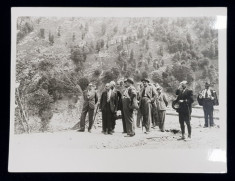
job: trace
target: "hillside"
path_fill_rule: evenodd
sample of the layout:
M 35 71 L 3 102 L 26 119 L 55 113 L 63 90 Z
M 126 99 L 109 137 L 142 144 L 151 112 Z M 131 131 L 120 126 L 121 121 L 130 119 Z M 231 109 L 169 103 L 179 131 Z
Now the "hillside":
M 165 92 L 173 99 L 175 90 L 178 86 L 179 82 L 186 79 L 196 95 L 204 86 L 204 81 L 210 81 L 215 89 L 218 93 L 218 31 L 212 27 L 216 19 L 203 17 L 204 18 L 88 18 L 82 17 L 78 18 L 36 17 L 19 17 L 17 23 L 17 46 L 16 69 L 16 79 L 19 84 L 18 91 L 16 95 L 18 103 L 19 113 L 18 121 L 30 119 L 29 116 L 36 116 L 43 117 L 49 120 L 54 110 L 54 106 L 60 100 L 69 100 L 69 105 L 76 101 L 88 82 L 92 81 L 96 84 L 99 91 L 102 91 L 104 83 L 124 77 L 133 77 L 136 82 L 139 82 L 143 77 L 147 77 L 156 83 L 158 83 L 163 87 Z M 25 117 L 22 111 L 23 109 L 25 113 Z

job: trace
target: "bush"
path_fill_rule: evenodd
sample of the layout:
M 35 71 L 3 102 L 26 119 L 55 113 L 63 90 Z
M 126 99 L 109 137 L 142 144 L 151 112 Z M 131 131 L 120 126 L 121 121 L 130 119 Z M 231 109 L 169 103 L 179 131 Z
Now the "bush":
M 78 82 L 79 85 L 83 91 L 86 89 L 89 83 L 89 80 L 85 77 L 81 78 L 80 78 Z
M 162 76 L 159 72 L 155 71 L 154 73 L 153 71 L 152 80 L 156 83 L 161 83 L 162 81 Z

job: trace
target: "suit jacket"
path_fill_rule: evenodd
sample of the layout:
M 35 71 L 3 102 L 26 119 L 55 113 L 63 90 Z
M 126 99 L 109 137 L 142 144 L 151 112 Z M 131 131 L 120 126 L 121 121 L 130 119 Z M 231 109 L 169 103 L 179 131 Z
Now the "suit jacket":
M 177 101 L 182 100 L 184 101 L 181 104 L 180 102 L 180 106 L 178 110 L 180 112 L 188 114 L 191 114 L 192 110 L 192 103 L 194 102 L 193 97 L 193 91 L 186 88 L 185 91 L 177 89 L 176 91 L 176 95 L 178 95 L 177 99 L 176 99 Z
M 96 91 L 94 90 L 93 89 L 90 93 L 90 97 L 88 99 L 88 90 L 85 90 L 83 93 L 84 102 L 83 105 L 84 107 L 89 106 L 89 108 L 94 109 L 95 107 L 95 105 L 98 101 L 98 96 Z
M 199 94 L 197 98 L 199 105 L 206 107 L 213 107 L 215 105 L 219 105 L 219 104 L 216 92 L 214 90 L 210 89 L 210 91 L 211 97 L 215 98 L 213 100 L 209 98 L 205 98 L 205 95 L 204 96 L 203 93 L 205 94 L 205 89 L 202 91 L 202 95 L 203 97 L 201 98 L 200 99 Z
M 168 104 L 168 102 L 166 98 L 165 94 L 161 93 L 158 97 L 156 102 L 157 104 L 158 110 L 166 110 L 166 108 Z
M 117 91 L 115 90 L 113 90 L 110 97 L 110 104 L 111 112 L 113 112 L 113 113 L 117 111 L 118 105 L 118 100 Z

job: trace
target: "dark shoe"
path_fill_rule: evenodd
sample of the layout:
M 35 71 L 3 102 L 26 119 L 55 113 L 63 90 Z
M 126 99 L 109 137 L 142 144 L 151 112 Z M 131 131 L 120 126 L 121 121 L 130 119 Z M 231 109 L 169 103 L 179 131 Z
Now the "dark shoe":
M 126 134 L 128 132 L 122 132 L 122 134 Z
M 109 134 L 107 133 L 109 132 L 104 132 L 105 135 Z
M 176 140 L 185 140 L 185 136 L 181 136 L 181 137 Z
M 204 125 L 203 128 L 208 128 L 208 126 Z
M 133 133 L 128 136 L 132 137 L 135 136 L 135 133 Z
M 93 131 L 89 130 L 87 131 L 90 133 Z
M 147 131 L 143 133 L 148 134 L 151 132 Z
M 112 135 L 112 132 L 108 132 L 108 134 Z
M 81 129 L 76 131 L 80 132 L 85 132 L 85 130 Z
M 166 132 L 163 130 L 161 130 L 161 132 Z

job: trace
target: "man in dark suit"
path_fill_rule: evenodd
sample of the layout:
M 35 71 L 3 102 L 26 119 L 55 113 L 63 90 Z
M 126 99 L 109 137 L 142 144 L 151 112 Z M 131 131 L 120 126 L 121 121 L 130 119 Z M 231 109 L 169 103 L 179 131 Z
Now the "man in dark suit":
M 156 91 L 153 87 L 149 85 L 149 80 L 147 79 L 142 79 L 143 87 L 141 91 L 140 92 L 140 106 L 141 113 L 143 116 L 143 126 L 145 127 L 146 131 L 145 133 L 148 134 L 150 131 L 150 124 L 152 121 L 152 102 L 153 104 L 155 100 L 157 95 Z
M 176 101 L 179 102 L 179 107 L 178 111 L 179 115 L 179 121 L 181 129 L 182 135 L 182 137 L 178 140 L 185 140 L 185 127 L 184 123 L 186 123 L 188 131 L 188 139 L 186 140 L 190 140 L 191 138 L 191 127 L 190 122 L 191 118 L 192 106 L 193 101 L 194 103 L 193 96 L 193 91 L 188 89 L 187 88 L 187 81 L 182 81 L 180 84 L 179 88 L 176 91 L 176 95 L 178 95 Z
M 92 132 L 91 131 L 93 124 L 93 118 L 95 106 L 98 101 L 98 97 L 97 93 L 94 88 L 92 84 L 90 83 L 88 86 L 87 91 L 86 89 L 83 93 L 83 97 L 84 101 L 81 115 L 80 122 L 80 130 L 77 131 L 84 132 L 85 130 L 85 121 L 86 115 L 88 112 L 89 117 L 89 121 L 88 132 Z
M 112 126 L 113 128 L 112 120 L 114 119 L 113 116 L 114 116 L 113 112 L 115 108 L 112 106 L 111 105 L 111 96 L 112 92 L 109 83 L 107 83 L 105 87 L 105 91 L 102 93 L 100 101 L 100 108 L 102 112 L 102 132 L 105 134 L 111 134 L 112 136 Z
M 202 92 L 198 95 L 198 99 L 199 105 L 201 105 L 203 106 L 205 121 L 204 128 L 208 127 L 208 117 L 209 119 L 209 123 L 210 127 L 213 127 L 214 125 L 213 115 L 214 105 L 218 105 L 218 101 L 216 92 L 210 88 L 210 85 L 207 81 L 205 84 L 205 89 L 201 91 Z
M 114 131 L 116 123 L 116 117 L 118 102 L 117 89 L 116 91 L 115 85 L 116 85 L 114 81 L 111 81 L 110 83 L 111 95 L 110 100 L 111 112 L 113 113 L 112 120 L 112 133 L 114 133 Z

